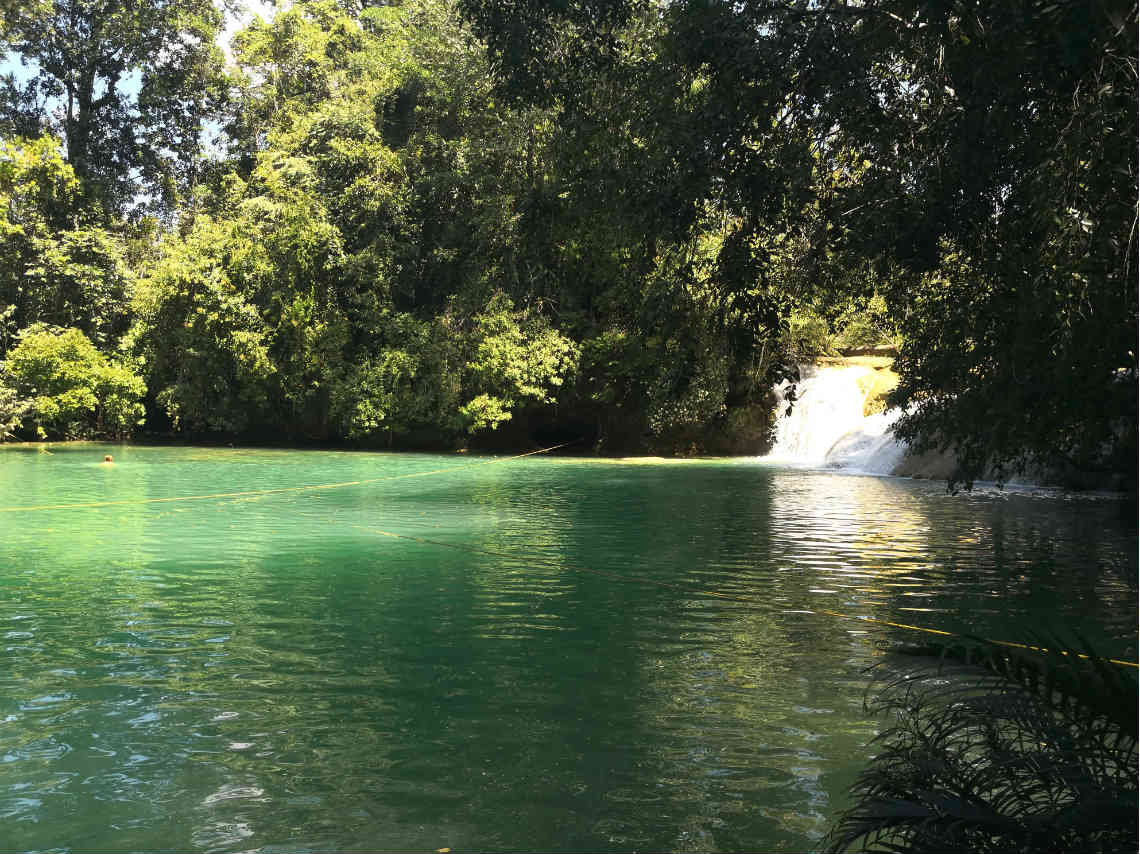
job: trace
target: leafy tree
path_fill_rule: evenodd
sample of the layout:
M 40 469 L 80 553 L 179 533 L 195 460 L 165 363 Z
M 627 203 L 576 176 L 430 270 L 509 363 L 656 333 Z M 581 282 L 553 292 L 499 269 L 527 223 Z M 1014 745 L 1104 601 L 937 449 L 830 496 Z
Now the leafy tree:
M 1136 147 L 1136 71 L 1136 10 L 1135 5 L 1025 2 L 1004 5 L 895 3 L 876 28 L 851 26 L 853 62 L 859 62 L 866 91 L 857 97 L 846 89 L 831 101 L 837 141 L 866 164 L 857 177 L 833 193 L 831 215 L 841 243 L 879 263 L 889 308 L 901 321 L 903 340 L 897 367 L 902 379 L 892 401 L 908 411 L 898 430 L 917 447 L 955 447 L 965 483 L 985 473 L 1000 477 L 1034 462 L 1135 475 L 1136 431 Z
M 405 350 L 386 349 L 377 356 L 355 366 L 346 382 L 339 388 L 335 406 L 346 436 L 353 439 L 363 438 L 386 431 L 390 440 L 395 431 L 405 432 L 416 425 L 420 408 L 427 398 L 423 393 L 423 369 L 414 355 Z M 421 381 L 417 389 L 417 377 Z
M 560 386 L 575 368 L 578 352 L 575 344 L 548 324 L 543 317 L 524 311 L 516 311 L 508 298 L 497 293 L 483 311 L 473 318 L 469 359 L 466 364 L 465 396 L 471 398 L 458 409 L 470 432 L 495 427 L 511 418 L 513 410 L 525 403 L 548 403 L 553 401 L 552 392 Z
M 378 325 L 379 347 L 349 368 L 344 379 L 333 387 L 331 408 L 333 421 L 345 437 L 368 442 L 384 435 L 390 445 L 395 434 L 407 435 L 422 429 L 443 437 L 453 436 L 461 429 L 456 419 L 460 389 L 457 341 L 439 321 L 420 321 L 408 313 L 386 313 Z
M 103 205 L 107 213 L 116 213 L 132 204 L 141 191 L 152 194 L 155 200 L 171 206 L 178 191 L 192 185 L 197 174 L 202 120 L 222 93 L 220 85 L 221 54 L 214 42 L 222 20 L 221 11 L 209 0 L 145 0 L 139 3 L 124 3 L 119 0 L 48 0 L 6 7 L 0 38 L 0 49 L 18 55 L 34 76 L 22 89 L 9 79 L 2 109 L 8 122 L 22 133 L 29 133 L 29 119 L 65 141 L 66 156 L 92 205 Z
M 427 323 L 403 313 L 387 317 L 382 327 L 383 346 L 350 370 L 345 381 L 334 392 L 334 416 L 349 437 L 358 439 L 412 432 L 425 429 L 439 437 L 454 438 L 496 428 L 526 406 L 549 403 L 576 367 L 577 346 L 554 328 L 540 315 L 515 308 L 509 298 L 500 293 L 467 319 L 454 303 L 449 312 Z
M 954 445 L 967 482 L 996 464 L 998 476 L 1033 461 L 1069 460 L 1080 468 L 1103 466 L 1134 475 L 1136 423 L 1136 86 L 1136 6 L 1121 2 L 1098 4 L 1026 0 L 1005 5 L 888 0 L 863 3 L 643 2 L 467 0 L 463 5 L 488 43 L 505 92 L 522 101 L 552 105 L 567 128 L 592 127 L 641 146 L 644 156 L 617 164 L 629 197 L 649 210 L 671 211 L 677 224 L 691 224 L 703 204 L 713 203 L 740 223 L 722 251 L 722 286 L 728 303 L 747 295 L 778 269 L 771 254 L 780 235 L 797 235 L 802 280 L 815 275 L 842 305 L 852 292 L 870 297 L 868 269 L 902 330 L 901 382 L 893 400 L 908 411 L 899 430 L 918 447 Z M 629 96 L 597 112 L 579 92 L 612 91 L 617 83 Z
M 3 364 L 4 374 L 16 394 L 31 400 L 27 415 L 34 424 L 37 436 L 44 438 L 76 438 L 94 435 L 121 438 L 128 436 L 143 419 L 144 409 L 141 401 L 146 391 L 143 379 L 126 363 L 104 357 L 81 331 L 36 324 L 23 331 Z
M 5 212 L 0 224 L 0 310 L 6 310 L 9 327 L 17 329 L 40 323 L 79 328 L 99 346 L 108 349 L 125 330 L 133 277 L 125 260 L 122 238 L 93 222 L 81 203 L 78 182 L 70 165 L 63 160 L 57 139 L 47 136 L 36 139 L 0 140 L 0 208 Z M 8 336 L 0 334 L 0 356 L 7 350 Z
M 574 311 L 581 319 L 580 336 L 604 347 L 589 357 L 582 393 L 596 411 L 602 432 L 618 442 L 659 443 L 666 434 L 720 421 L 730 408 L 758 402 L 772 383 L 790 372 L 779 343 L 780 314 L 787 304 L 767 263 L 775 239 L 800 213 L 808 194 L 793 195 L 786 189 L 811 161 L 807 145 L 792 145 L 771 129 L 786 100 L 779 85 L 719 87 L 704 68 L 687 69 L 669 28 L 674 7 L 650 3 L 495 4 L 464 3 L 491 48 L 492 60 L 502 76 L 501 96 L 516 102 L 541 104 L 550 111 L 552 168 L 531 209 L 543 217 L 530 230 L 554 281 L 566 283 L 555 296 L 561 312 Z M 730 114 L 746 126 L 746 138 L 729 145 L 723 120 Z M 621 340 L 636 356 L 624 366 L 605 349 Z M 745 100 L 756 110 L 745 119 L 739 108 Z M 746 173 L 756 178 L 744 188 L 738 184 Z M 551 234 L 548 250 L 536 235 Z M 721 38 L 714 26 L 705 38 Z
M 269 352 L 269 331 L 255 306 L 235 287 L 222 261 L 228 244 L 248 239 L 231 228 L 202 219 L 187 240 L 174 243 L 148 277 L 141 281 L 133 304 L 137 321 L 127 341 L 144 363 L 155 402 L 166 412 L 174 428 L 191 435 L 207 432 L 237 433 L 268 418 L 269 381 L 276 370 Z
M 493 106 L 476 100 L 491 87 L 481 52 L 457 24 L 450 3 L 423 2 L 366 10 L 358 21 L 332 3 L 299 3 L 269 23 L 257 23 L 235 38 L 235 55 L 244 78 L 236 100 L 238 120 L 230 128 L 234 141 L 233 173 L 217 175 L 209 192 L 201 194 L 187 241 L 202 228 L 220 248 L 215 256 L 226 278 L 260 315 L 271 371 L 268 410 L 291 412 L 286 424 L 316 423 L 359 439 L 430 428 L 446 436 L 495 425 L 525 402 L 546 401 L 572 362 L 571 347 L 536 311 L 515 312 L 504 292 L 513 217 L 512 191 L 520 157 L 519 122 L 502 120 Z M 175 339 L 150 337 L 158 347 Z
M 27 400 L 20 397 L 15 390 L 0 382 L 0 441 L 12 438 L 30 409 L 32 404 Z
M 312 423 L 321 434 L 327 414 L 328 383 L 340 365 L 349 333 L 345 313 L 345 257 L 342 234 L 330 220 L 324 199 L 318 191 L 311 159 L 270 151 L 263 155 L 235 212 L 222 222 L 227 234 L 222 261 L 233 286 L 257 308 L 268 333 L 269 355 L 275 367 L 270 405 L 277 411 L 288 411 L 290 431 Z

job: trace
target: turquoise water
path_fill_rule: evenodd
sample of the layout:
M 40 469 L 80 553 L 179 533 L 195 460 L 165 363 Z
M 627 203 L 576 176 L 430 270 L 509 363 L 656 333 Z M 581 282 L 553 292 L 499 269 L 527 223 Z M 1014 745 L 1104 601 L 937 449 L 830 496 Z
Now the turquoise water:
M 1118 501 L 1038 492 L 948 495 L 941 484 L 779 469 L 749 460 L 658 462 L 72 445 L 0 448 L 0 850 L 120 851 L 585 850 L 808 850 L 828 830 L 880 724 L 863 713 L 864 669 L 892 642 L 922 640 L 919 633 L 819 613 L 820 609 L 1013 640 L 1050 630 L 1082 631 L 1106 653 L 1136 659 L 1137 533 Z

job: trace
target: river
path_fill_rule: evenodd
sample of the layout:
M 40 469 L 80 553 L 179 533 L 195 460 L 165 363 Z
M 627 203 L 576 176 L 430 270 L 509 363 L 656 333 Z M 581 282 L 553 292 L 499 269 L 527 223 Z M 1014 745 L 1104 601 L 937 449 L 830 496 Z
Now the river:
M 1137 651 L 1137 530 L 1118 500 L 1030 490 L 949 495 L 941 483 L 792 469 L 746 459 L 673 462 L 78 445 L 0 447 L 0 849 L 69 851 L 638 850 L 809 850 L 826 833 L 873 749 L 868 743 L 882 724 L 864 713 L 865 670 L 892 645 L 928 637 L 890 622 L 1018 641 L 1081 631 L 1102 653 L 1135 660 Z

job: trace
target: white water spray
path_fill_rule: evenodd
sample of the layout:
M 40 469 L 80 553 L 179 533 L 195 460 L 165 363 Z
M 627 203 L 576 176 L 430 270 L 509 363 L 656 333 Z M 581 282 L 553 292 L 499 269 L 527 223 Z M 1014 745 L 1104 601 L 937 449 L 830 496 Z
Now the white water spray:
M 860 385 L 860 379 L 872 373 L 873 368 L 851 365 L 831 366 L 801 365 L 795 403 L 788 415 L 785 399 L 786 384 L 776 389 L 779 402 L 774 446 L 767 459 L 776 462 L 821 466 L 868 473 L 891 474 L 906 455 L 906 445 L 894 439 L 892 428 L 898 412 L 863 415 L 867 392 Z

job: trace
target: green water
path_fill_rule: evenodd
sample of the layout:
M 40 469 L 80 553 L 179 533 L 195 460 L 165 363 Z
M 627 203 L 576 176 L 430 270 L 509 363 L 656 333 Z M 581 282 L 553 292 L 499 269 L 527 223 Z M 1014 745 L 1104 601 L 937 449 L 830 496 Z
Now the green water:
M 810 612 L 822 609 L 1015 640 L 1052 628 L 1080 629 L 1110 654 L 1136 658 L 1136 531 L 1113 499 L 1069 499 L 1047 493 L 948 495 L 940 484 L 778 469 L 748 460 L 668 464 L 529 458 L 481 464 L 491 458 L 74 445 L 0 448 L 0 850 L 102 851 L 533 850 L 808 850 L 825 833 L 871 748 L 878 723 L 863 715 L 864 669 L 891 643 L 917 634 Z M 154 499 L 363 481 L 360 485 L 173 502 Z

